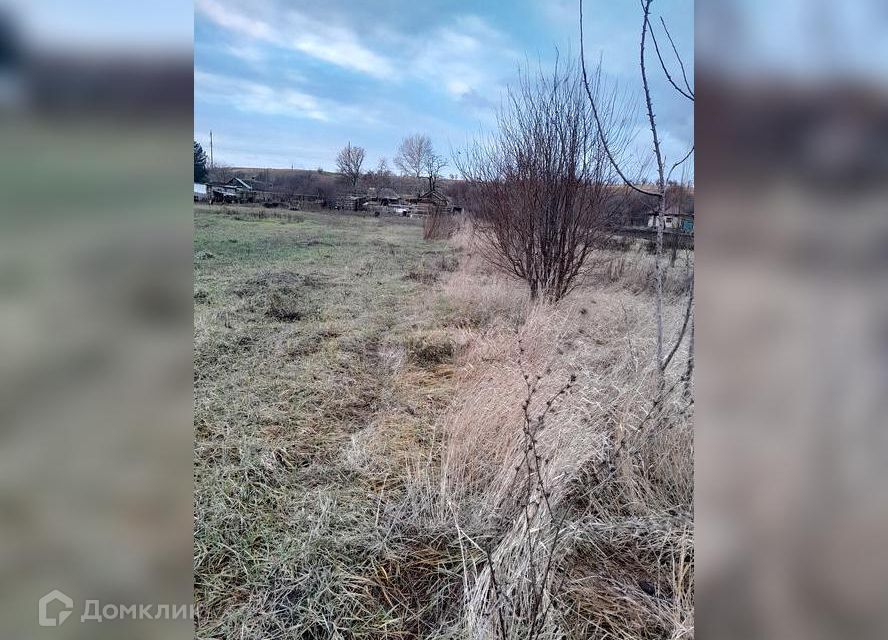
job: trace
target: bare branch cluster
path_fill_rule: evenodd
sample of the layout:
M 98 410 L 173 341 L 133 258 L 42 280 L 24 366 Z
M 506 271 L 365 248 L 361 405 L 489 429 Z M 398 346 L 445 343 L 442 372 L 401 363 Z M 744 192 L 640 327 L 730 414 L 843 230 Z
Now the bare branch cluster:
M 426 177 L 429 191 L 434 189 L 441 174 L 442 169 L 448 165 L 445 158 L 435 152 L 431 139 L 425 134 L 414 134 L 403 138 L 399 146 L 398 153 L 394 160 L 396 166 L 404 175 L 412 177 L 418 182 L 422 177 Z
M 577 64 L 557 65 L 552 73 L 522 71 L 517 86 L 510 88 L 506 106 L 498 113 L 497 133 L 477 140 L 456 158 L 457 168 L 470 186 L 471 208 L 477 219 L 477 232 L 483 237 L 488 260 L 497 267 L 527 282 L 531 298 L 557 302 L 577 285 L 590 256 L 616 217 L 615 199 L 626 191 L 619 186 L 606 153 L 620 154 L 628 142 L 627 130 L 622 125 L 622 104 L 614 93 L 604 96 L 595 80 L 589 90 L 597 93 L 599 129 L 595 117 L 583 93 L 583 84 Z
M 339 172 L 346 178 L 353 188 L 355 188 L 362 175 L 362 167 L 365 157 L 365 148 L 358 146 L 353 146 L 349 143 L 339 153 L 336 160 Z
M 414 134 L 404 137 L 399 146 L 397 155 L 394 160 L 396 166 L 404 175 L 408 175 L 418 179 L 421 175 L 426 162 L 426 158 L 433 153 L 431 140 L 427 135 L 419 134 Z

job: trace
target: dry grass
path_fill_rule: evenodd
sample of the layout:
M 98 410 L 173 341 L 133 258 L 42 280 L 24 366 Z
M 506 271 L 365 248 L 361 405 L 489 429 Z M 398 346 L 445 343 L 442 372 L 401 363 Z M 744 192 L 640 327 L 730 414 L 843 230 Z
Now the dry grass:
M 525 636 L 528 624 L 514 613 L 529 610 L 532 595 L 527 577 L 533 563 L 541 567 L 553 555 L 559 588 L 547 594 L 555 604 L 537 637 L 571 637 L 680 638 L 693 636 L 693 460 L 692 405 L 682 392 L 680 357 L 668 374 L 669 395 L 657 405 L 651 358 L 654 346 L 651 301 L 637 275 L 649 270 L 645 254 L 629 253 L 637 262 L 607 286 L 598 281 L 579 290 L 558 307 L 530 306 L 523 291 L 492 273 L 473 255 L 469 238 L 463 238 L 464 266 L 444 287 L 444 296 L 465 311 L 491 305 L 495 311 L 473 322 L 458 324 L 458 331 L 467 347 L 463 350 L 454 402 L 440 421 L 443 436 L 436 469 L 412 476 L 426 502 L 418 507 L 418 516 L 455 529 L 466 552 L 466 582 L 459 614 L 461 629 L 472 637 Z M 531 524 L 543 532 L 543 543 L 528 551 L 528 530 L 517 475 L 524 451 L 522 401 L 528 391 L 525 376 L 541 388 L 530 408 L 531 417 L 546 411 L 546 403 L 573 375 L 577 378 L 568 395 L 558 400 L 546 418 L 538 442 L 545 465 L 542 475 L 559 522 L 554 523 L 540 510 Z M 677 265 L 666 275 L 672 297 L 667 309 L 667 335 L 677 335 L 682 313 L 681 283 L 688 281 L 684 265 Z M 563 530 L 561 542 L 551 555 L 548 544 L 557 526 Z M 497 609 L 508 611 L 505 635 L 497 627 Z
M 456 215 L 443 212 L 434 211 L 425 217 L 423 228 L 423 238 L 426 240 L 445 240 L 450 238 L 459 231 L 460 223 Z
M 196 468 L 195 571 L 199 637 L 328 638 L 494 638 L 498 610 L 510 607 L 509 637 L 522 637 L 530 595 L 526 578 L 533 564 L 553 559 L 554 579 L 544 598 L 554 603 L 537 638 L 681 638 L 693 636 L 692 411 L 680 385 L 660 405 L 653 405 L 651 298 L 633 279 L 593 280 L 556 308 L 529 305 L 521 286 L 487 269 L 465 230 L 443 245 L 422 242 L 422 228 L 398 221 L 306 215 L 298 224 L 198 215 L 195 251 L 206 257 L 196 260 L 195 373 Z M 544 410 L 546 399 L 574 375 L 577 381 L 548 414 L 538 439 L 557 522 L 540 511 L 530 533 L 545 543 L 561 530 L 554 553 L 544 544 L 527 553 L 528 520 L 523 517 L 514 468 L 521 455 L 525 372 L 540 388 L 528 411 L 534 416 Z M 677 331 L 683 309 L 677 292 L 666 310 L 670 336 Z M 672 387 L 682 365 L 678 356 L 668 377 Z

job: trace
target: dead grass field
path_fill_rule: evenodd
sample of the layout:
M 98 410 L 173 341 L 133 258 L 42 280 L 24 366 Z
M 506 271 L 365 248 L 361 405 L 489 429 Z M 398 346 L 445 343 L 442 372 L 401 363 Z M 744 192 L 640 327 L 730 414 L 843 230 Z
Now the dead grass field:
M 654 405 L 652 300 L 648 291 L 651 257 L 642 253 L 604 254 L 588 283 L 556 308 L 530 307 L 521 287 L 487 269 L 465 232 L 446 242 L 422 242 L 422 226 L 414 221 L 301 212 L 255 219 L 247 209 L 195 208 L 195 584 L 198 638 L 493 638 L 496 602 L 491 596 L 491 561 L 514 615 L 526 597 L 527 558 L 520 541 L 527 535 L 513 501 L 515 461 L 520 454 L 524 375 L 539 376 L 540 392 L 531 412 L 572 375 L 577 381 L 548 417 L 540 439 L 546 460 L 545 478 L 563 522 L 563 539 L 552 559 L 559 588 L 549 595 L 555 604 L 537 638 L 685 638 L 693 636 L 693 471 L 692 404 L 677 382 L 685 360 L 677 355 L 666 384 L 672 391 L 661 405 Z M 676 335 L 683 312 L 684 265 L 680 259 L 669 273 L 668 336 Z M 509 617 L 510 637 L 526 637 L 520 614 Z M 554 523 L 538 522 L 543 536 Z

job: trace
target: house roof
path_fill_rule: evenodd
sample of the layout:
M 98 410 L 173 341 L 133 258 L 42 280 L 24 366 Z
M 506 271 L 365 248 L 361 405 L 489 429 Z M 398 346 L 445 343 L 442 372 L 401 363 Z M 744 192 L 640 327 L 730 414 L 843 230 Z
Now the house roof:
M 421 194 L 419 199 L 423 200 L 427 199 L 445 203 L 449 202 L 449 198 L 445 195 L 436 189 Z
M 234 177 L 229 180 L 226 184 L 232 186 L 241 188 L 249 190 L 253 189 L 249 184 L 240 178 Z

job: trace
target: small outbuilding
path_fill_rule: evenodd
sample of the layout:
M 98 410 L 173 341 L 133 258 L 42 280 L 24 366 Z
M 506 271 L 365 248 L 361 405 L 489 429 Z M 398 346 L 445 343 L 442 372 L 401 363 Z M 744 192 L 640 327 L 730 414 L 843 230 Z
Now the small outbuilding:
M 664 218 L 664 229 L 678 231 L 683 233 L 694 234 L 694 212 L 680 209 L 680 207 L 673 205 L 666 210 Z M 647 227 L 656 229 L 658 225 L 658 217 L 657 213 L 652 213 L 648 215 Z
M 432 213 L 459 213 L 462 211 L 461 207 L 455 206 L 450 198 L 437 189 L 433 189 L 415 197 L 407 198 L 406 201 L 412 205 L 415 212 L 419 215 L 428 215 Z

